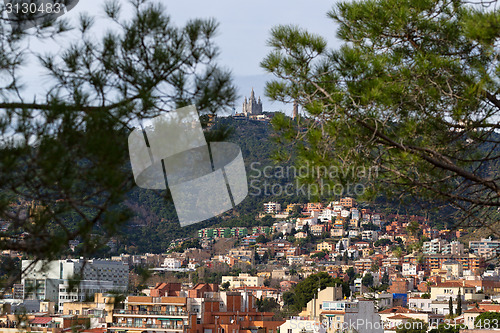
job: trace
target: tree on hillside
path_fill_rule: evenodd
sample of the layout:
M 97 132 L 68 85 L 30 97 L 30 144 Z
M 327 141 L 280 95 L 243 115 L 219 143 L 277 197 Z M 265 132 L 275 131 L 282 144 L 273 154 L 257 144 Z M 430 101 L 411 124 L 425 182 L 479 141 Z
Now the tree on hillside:
M 297 162 L 323 172 L 302 178 L 302 182 L 320 182 L 324 184 L 362 184 L 364 197 L 372 198 L 382 192 L 389 196 L 400 195 L 401 200 L 413 196 L 452 206 L 462 212 L 463 224 L 489 227 L 499 219 L 497 209 L 500 205 L 500 139 L 498 119 L 500 112 L 500 84 L 497 58 L 500 33 L 499 9 L 488 10 L 464 1 L 440 0 L 370 0 L 338 3 L 327 15 L 340 26 L 336 34 L 344 43 L 338 50 L 329 50 L 325 38 L 310 33 L 296 26 L 279 26 L 272 29 L 269 44 L 273 49 L 261 63 L 263 68 L 277 77 L 266 86 L 266 94 L 274 100 L 289 103 L 296 101 L 302 106 L 305 115 L 298 123 L 283 116 L 274 117 L 274 127 L 281 134 L 278 139 L 283 148 L 277 154 L 278 159 L 287 159 L 291 150 L 297 154 Z M 327 172 L 331 168 L 356 172 L 338 173 Z M 491 230 L 497 234 L 498 227 Z
M 23 31 L 12 28 L 4 18 L 0 22 L 0 37 L 3 49 L 0 65 L 0 135 L 2 142 L 0 149 L 0 220 L 8 221 L 0 233 L 0 250 L 21 251 L 31 258 L 57 259 L 67 248 L 70 240 L 79 239 L 83 245 L 81 255 L 88 256 L 101 246 L 109 235 L 113 235 L 132 216 L 123 204 L 125 194 L 135 186 L 129 164 L 127 138 L 134 126 L 165 111 L 188 105 L 195 104 L 202 114 L 208 114 L 231 105 L 235 98 L 235 90 L 229 73 L 216 64 L 218 49 L 213 40 L 218 25 L 214 20 L 192 19 L 183 27 L 176 27 L 161 4 L 147 0 L 135 0 L 130 3 L 129 19 L 121 18 L 122 3 L 117 1 L 106 2 L 103 6 L 108 31 L 101 34 L 92 27 L 97 18 L 82 13 L 76 25 L 61 18 L 51 24 Z M 38 84 L 44 88 L 43 92 L 35 97 L 23 88 L 23 82 L 28 79 L 20 74 L 30 65 L 30 71 L 35 71 L 36 65 L 48 75 Z M 33 49 L 35 44 L 48 45 L 46 50 Z M 158 196 L 164 201 L 169 199 L 168 191 Z M 15 279 L 19 272 L 12 272 L 11 278 Z M 59 50 L 55 54 L 50 48 Z
M 474 328 L 479 329 L 496 329 L 498 328 L 498 324 L 500 321 L 500 313 L 496 312 L 484 312 L 475 318 L 474 323 Z
M 402 325 L 397 326 L 396 329 L 396 333 L 426 333 L 428 328 L 428 324 L 421 320 L 417 319 L 410 319 L 407 321 Z
M 409 235 L 417 237 L 419 233 L 421 230 L 421 228 L 418 222 L 414 220 L 413 220 L 408 223 L 407 228 L 406 228 Z
M 361 281 L 362 285 L 369 287 L 373 286 L 374 280 L 373 276 L 372 274 L 368 272 L 363 277 Z
M 449 305 L 448 303 L 449 309 L 449 314 L 451 318 L 454 314 L 453 307 L 453 300 L 451 296 L 450 295 L 449 301 Z
M 353 267 L 349 267 L 346 271 L 347 276 L 349 277 L 349 281 L 352 281 L 354 278 L 356 274 L 356 273 Z
M 458 333 L 462 330 L 467 329 L 466 325 L 460 324 L 445 323 L 438 325 L 438 327 L 430 330 L 429 333 Z
M 349 296 L 350 292 L 348 284 L 338 278 L 334 279 L 328 273 L 324 272 L 319 273 L 311 275 L 304 280 L 298 283 L 293 290 L 293 302 L 291 305 L 292 309 L 299 313 L 313 297 L 317 296 L 318 290 L 319 288 L 321 290 L 327 287 L 341 285 L 342 287 L 342 291 L 344 296 Z

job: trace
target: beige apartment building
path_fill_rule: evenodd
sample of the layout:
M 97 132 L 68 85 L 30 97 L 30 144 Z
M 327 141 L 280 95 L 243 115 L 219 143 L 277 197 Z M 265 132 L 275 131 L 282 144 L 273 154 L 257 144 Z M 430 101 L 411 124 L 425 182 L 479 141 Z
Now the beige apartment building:
M 264 278 L 261 276 L 251 276 L 250 274 L 244 273 L 240 273 L 239 276 L 223 276 L 222 279 L 222 285 L 229 281 L 230 286 L 230 289 L 233 289 L 247 286 L 248 287 L 260 287 L 264 285 Z

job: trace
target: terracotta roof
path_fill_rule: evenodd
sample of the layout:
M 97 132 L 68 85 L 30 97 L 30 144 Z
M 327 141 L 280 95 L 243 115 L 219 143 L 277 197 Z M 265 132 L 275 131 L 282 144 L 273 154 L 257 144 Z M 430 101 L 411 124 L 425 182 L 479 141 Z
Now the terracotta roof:
M 31 322 L 31 324 L 46 324 L 52 321 L 52 318 L 50 317 L 35 317 Z
M 479 306 L 482 309 L 493 312 L 500 312 L 500 305 L 498 304 L 484 304 L 480 303 Z
M 418 312 L 401 306 L 397 306 L 392 308 L 391 308 L 380 311 L 379 314 L 383 314 L 400 313 L 418 313 Z
M 476 307 L 476 308 L 469 309 L 463 312 L 466 313 L 478 313 L 487 312 L 486 310 L 482 309 L 480 309 Z
M 386 318 L 388 319 L 410 319 L 412 318 L 399 314 L 395 315 L 391 317 Z
M 448 281 L 446 282 L 442 282 L 438 284 L 435 286 L 430 286 L 433 287 L 453 287 L 457 288 L 460 287 L 464 287 L 464 286 L 463 282 L 455 281 Z

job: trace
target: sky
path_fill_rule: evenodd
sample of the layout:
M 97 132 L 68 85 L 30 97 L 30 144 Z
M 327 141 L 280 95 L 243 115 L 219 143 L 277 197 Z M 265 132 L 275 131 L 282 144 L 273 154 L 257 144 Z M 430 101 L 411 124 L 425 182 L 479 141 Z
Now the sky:
M 271 103 L 264 95 L 265 82 L 273 77 L 260 68 L 259 64 L 271 49 L 266 45 L 272 27 L 281 24 L 294 24 L 304 28 L 311 32 L 319 34 L 326 38 L 330 47 L 337 48 L 341 43 L 335 38 L 336 24 L 325 15 L 333 6 L 336 0 L 266 0 L 255 0 L 251 1 L 243 0 L 215 0 L 211 1 L 201 0 L 159 0 L 165 6 L 172 19 L 173 23 L 179 26 L 184 25 L 190 18 L 214 18 L 220 23 L 219 32 L 215 40 L 220 48 L 221 54 L 219 60 L 219 64 L 232 71 L 238 90 L 239 98 L 236 104 L 236 112 L 240 112 L 243 98 L 250 95 L 250 90 L 254 88 L 256 96 L 262 96 L 264 111 L 291 111 L 292 106 L 279 103 Z M 86 12 L 98 18 L 102 16 L 103 0 L 80 0 L 78 4 L 70 13 L 65 15 L 69 18 L 77 17 L 81 12 Z M 29 69 L 27 73 L 29 84 L 35 90 L 44 86 L 43 75 L 35 70 Z M 34 44 L 38 51 L 54 51 L 55 47 L 44 43 L 40 45 Z M 97 29 L 106 30 L 107 26 L 102 18 L 96 22 Z M 118 0 L 125 3 L 127 0 Z

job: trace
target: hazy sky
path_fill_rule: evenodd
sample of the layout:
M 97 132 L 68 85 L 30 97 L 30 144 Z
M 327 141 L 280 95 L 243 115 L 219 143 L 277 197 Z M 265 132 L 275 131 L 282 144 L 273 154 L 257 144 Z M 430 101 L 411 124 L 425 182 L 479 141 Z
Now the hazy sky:
M 215 0 L 211 1 L 201 0 L 162 0 L 175 25 L 183 25 L 189 18 L 204 18 L 213 17 L 220 23 L 219 32 L 216 41 L 221 50 L 219 63 L 232 71 L 239 90 L 240 99 L 235 110 L 240 111 L 242 98 L 249 95 L 250 90 L 253 86 L 257 96 L 262 96 L 264 103 L 264 110 L 275 110 L 282 109 L 291 110 L 291 106 L 284 106 L 280 104 L 271 104 L 263 95 L 265 80 L 271 78 L 258 66 L 260 62 L 271 49 L 265 44 L 269 37 L 269 32 L 272 27 L 279 24 L 296 24 L 312 32 L 320 34 L 328 40 L 330 47 L 338 46 L 335 36 L 336 27 L 333 21 L 327 18 L 326 14 L 332 7 L 336 0 L 316 0 L 312 1 L 298 0 L 256 0 L 252 1 L 240 0 Z M 103 0 L 80 0 L 79 4 L 66 16 L 72 18 L 85 11 L 98 16 L 102 13 Z M 34 77 L 30 81 L 39 87 L 44 85 L 37 82 L 36 73 L 30 71 L 29 76 Z M 108 29 L 103 20 L 98 20 L 96 26 L 103 30 Z M 55 47 L 45 44 L 38 47 L 53 52 Z

